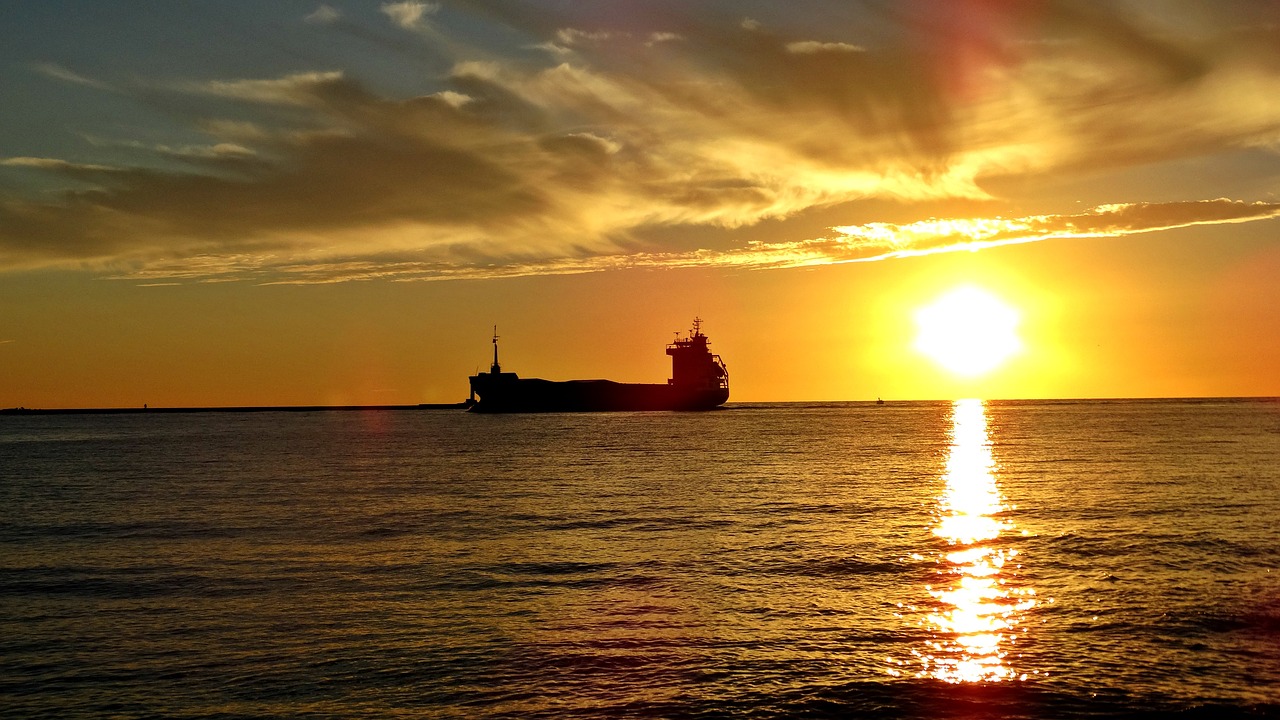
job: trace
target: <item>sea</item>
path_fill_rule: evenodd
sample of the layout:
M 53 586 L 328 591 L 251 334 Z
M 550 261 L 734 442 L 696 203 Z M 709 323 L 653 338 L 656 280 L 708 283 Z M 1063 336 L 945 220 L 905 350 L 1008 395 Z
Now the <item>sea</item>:
M 1280 716 L 1280 400 L 1274 399 L 733 404 L 710 412 L 494 415 L 438 410 L 0 416 L 0 716 L 7 718 L 1030 718 Z

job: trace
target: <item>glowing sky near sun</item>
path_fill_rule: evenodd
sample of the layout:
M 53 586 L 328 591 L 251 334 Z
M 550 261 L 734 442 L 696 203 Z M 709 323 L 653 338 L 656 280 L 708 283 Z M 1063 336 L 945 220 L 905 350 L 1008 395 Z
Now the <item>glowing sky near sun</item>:
M 0 9 L 10 40 L 0 47 L 0 335 L 0 405 L 307 403 L 458 400 L 494 322 L 508 327 L 515 370 L 549 377 L 602 376 L 651 381 L 665 377 L 661 343 L 698 313 L 733 372 L 735 399 L 1000 396 L 1277 394 L 1280 249 L 1280 6 L 1254 2 L 804 2 L 334 2 L 10 3 Z M 912 340 L 914 314 L 951 288 L 981 286 L 1020 313 L 1023 349 L 996 372 L 965 381 L 917 355 Z

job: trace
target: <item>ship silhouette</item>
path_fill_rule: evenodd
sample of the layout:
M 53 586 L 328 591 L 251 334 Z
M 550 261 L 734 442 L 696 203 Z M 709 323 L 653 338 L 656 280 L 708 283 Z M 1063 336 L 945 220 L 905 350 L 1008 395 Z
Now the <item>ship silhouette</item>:
M 701 332 L 701 318 L 695 318 L 690 333 L 668 345 L 665 352 L 672 358 L 672 377 L 664 384 L 623 383 L 607 380 L 581 380 L 555 381 L 533 378 L 521 378 L 514 372 L 503 372 L 499 363 L 496 326 L 493 339 L 494 349 L 493 363 L 488 373 L 481 372 L 469 377 L 473 412 L 580 412 L 603 411 L 675 411 L 708 410 L 724 404 L 729 396 L 728 371 L 720 357 L 710 352 L 707 336 Z

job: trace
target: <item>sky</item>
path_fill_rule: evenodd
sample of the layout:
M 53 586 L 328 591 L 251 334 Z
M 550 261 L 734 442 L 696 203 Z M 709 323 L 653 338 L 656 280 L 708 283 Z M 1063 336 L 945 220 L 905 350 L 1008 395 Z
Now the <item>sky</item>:
M 732 401 L 1006 398 L 1280 396 L 1280 4 L 1268 2 L 922 0 L 846 2 L 502 1 L 0 2 L 0 359 L 0 408 L 447 403 L 467 396 L 467 376 L 488 366 L 496 324 L 504 369 L 527 377 L 662 382 L 670 375 L 663 347 L 696 317 L 730 370 Z M 959 288 L 977 289 L 999 306 L 948 322 L 975 338 L 992 315 L 1013 318 L 1014 350 L 981 374 L 962 374 L 921 350 L 922 312 Z

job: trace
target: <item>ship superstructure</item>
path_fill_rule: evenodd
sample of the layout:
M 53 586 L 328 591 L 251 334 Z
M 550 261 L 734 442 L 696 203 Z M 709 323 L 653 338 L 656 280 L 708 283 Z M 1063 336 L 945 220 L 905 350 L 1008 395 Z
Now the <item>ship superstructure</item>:
M 727 400 L 728 380 L 727 369 L 720 357 L 711 353 L 708 346 L 709 341 L 706 335 L 701 332 L 701 319 L 695 317 L 692 330 L 687 337 L 677 339 L 667 347 L 666 352 L 672 359 L 672 377 L 667 381 L 670 385 L 683 388 L 712 390 L 719 389 L 725 390 Z
M 475 401 L 471 408 L 474 412 L 536 412 L 702 410 L 715 408 L 725 403 L 729 397 L 728 371 L 720 357 L 711 353 L 707 336 L 701 332 L 701 320 L 697 317 L 688 336 L 678 338 L 666 347 L 666 352 L 672 359 L 672 373 L 666 384 L 639 384 L 600 380 L 551 381 L 533 378 L 521 378 L 515 373 L 503 372 L 499 363 L 496 326 L 493 338 L 494 348 L 493 362 L 488 373 L 481 372 L 469 378 L 472 397 Z

